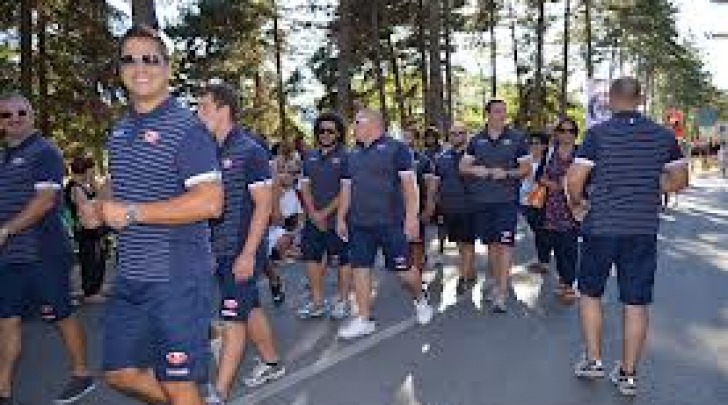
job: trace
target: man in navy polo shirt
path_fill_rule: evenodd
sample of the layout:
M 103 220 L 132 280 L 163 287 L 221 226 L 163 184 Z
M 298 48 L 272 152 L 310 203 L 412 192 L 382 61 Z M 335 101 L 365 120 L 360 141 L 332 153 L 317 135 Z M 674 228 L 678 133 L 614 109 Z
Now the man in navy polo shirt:
M 258 277 L 267 261 L 267 248 L 265 239 L 272 206 L 271 175 L 267 152 L 235 124 L 239 109 L 237 92 L 227 84 L 211 84 L 200 91 L 198 101 L 198 115 L 218 142 L 218 157 L 221 165 L 225 197 L 224 212 L 220 219 L 212 221 L 212 241 L 217 263 L 216 273 L 220 289 L 220 316 L 225 322 L 222 332 L 222 346 L 215 388 L 223 401 L 228 399 L 245 347 L 246 333 L 260 354 L 261 362 L 255 367 L 251 376 L 243 382 L 252 387 L 283 376 L 285 371 L 274 345 L 271 328 L 261 307 L 257 285 Z
M 61 221 L 62 199 L 60 191 L 64 172 L 64 164 L 60 151 L 35 130 L 32 107 L 26 98 L 20 95 L 12 94 L 0 98 L 0 130 L 8 147 L 0 151 L 0 343 L 0 405 L 11 404 L 12 378 L 13 370 L 21 351 L 21 317 L 28 306 L 39 310 L 42 319 L 56 325 L 67 350 L 71 365 L 72 379 L 57 399 L 56 403 L 71 403 L 92 390 L 95 386 L 86 366 L 84 334 L 79 321 L 73 316 L 70 297 L 69 274 L 72 264 L 70 243 Z
M 114 289 L 108 302 L 105 320 L 103 366 L 107 382 L 116 389 L 147 402 L 180 405 L 199 405 L 203 403 L 196 383 L 207 381 L 209 358 L 208 332 L 211 320 L 211 277 L 213 266 L 208 220 L 220 216 L 223 205 L 223 192 L 214 141 L 198 118 L 169 95 L 170 64 L 166 47 L 156 32 L 142 27 L 133 27 L 121 38 L 120 49 L 121 78 L 127 90 L 131 109 L 114 127 L 108 142 L 111 194 L 104 197 L 100 204 L 85 204 L 80 211 L 84 222 L 93 226 L 93 206 L 97 206 L 102 221 L 118 231 L 118 262 Z
M 438 197 L 438 205 L 443 215 L 443 221 L 448 240 L 457 243 L 461 259 L 460 275 L 456 289 L 459 296 L 475 285 L 476 277 L 473 267 L 475 237 L 474 232 L 474 217 L 472 213 L 472 204 L 468 203 L 468 195 L 464 177 L 459 173 L 459 163 L 464 155 L 468 142 L 468 135 L 463 123 L 455 122 L 450 129 L 448 138 L 450 146 L 435 157 L 435 191 Z
M 408 242 L 419 238 L 418 193 L 412 154 L 407 146 L 386 135 L 382 118 L 378 112 L 364 109 L 358 112 L 355 118 L 355 133 L 357 144 L 349 153 L 348 165 L 342 184 L 339 210 L 337 214 L 337 234 L 350 244 L 350 256 L 358 314 L 339 329 L 339 337 L 350 339 L 374 333 L 376 327 L 371 318 L 371 269 L 374 265 L 378 249 L 383 249 L 387 269 L 397 272 L 403 283 L 415 299 L 416 318 L 419 324 L 428 324 L 434 314 L 421 285 L 421 273 L 408 266 Z
M 508 282 L 512 261 L 512 248 L 514 244 L 518 212 L 518 191 L 521 179 L 527 177 L 531 169 L 530 157 L 525 136 L 506 126 L 507 105 L 503 100 L 490 100 L 486 107 L 488 121 L 485 129 L 471 139 L 460 163 L 460 170 L 462 174 L 472 178 L 468 188 L 475 217 L 475 232 L 481 242 L 488 245 L 488 258 L 489 268 L 495 282 L 492 291 L 487 292 L 486 297 L 492 301 L 493 311 L 500 313 L 506 312 L 506 300 L 508 293 Z
M 576 218 L 582 220 L 583 244 L 577 284 L 581 293 L 580 309 L 583 337 L 587 351 L 574 368 L 578 377 L 595 378 L 604 376 L 601 352 L 601 338 L 602 320 L 601 299 L 612 265 L 616 267 L 621 301 L 623 305 L 623 347 L 621 361 L 609 376 L 623 395 L 635 395 L 637 391 L 636 366 L 644 347 L 648 324 L 648 305 L 652 302 L 661 193 L 679 191 L 688 185 L 688 167 L 673 133 L 637 112 L 642 96 L 639 82 L 632 78 L 621 78 L 613 82 L 610 89 L 610 105 L 614 113 L 611 119 L 589 129 L 566 178 L 569 203 Z
M 341 181 L 347 161 L 347 154 L 344 146 L 345 126 L 342 119 L 338 115 L 331 113 L 326 113 L 319 116 L 314 123 L 314 134 L 318 148 L 310 151 L 303 158 L 303 170 L 300 188 L 303 206 L 307 214 L 307 219 L 302 232 L 302 259 L 306 263 L 308 280 L 311 292 L 311 301 L 298 311 L 301 318 L 316 318 L 326 315 L 329 309 L 324 299 L 323 283 L 324 269 L 324 258 L 339 267 L 338 280 L 338 297 L 331 310 L 331 316 L 336 319 L 342 319 L 348 316 L 349 311 L 348 296 L 350 288 L 351 270 L 349 263 L 348 247 L 335 232 L 336 214 L 338 209 Z

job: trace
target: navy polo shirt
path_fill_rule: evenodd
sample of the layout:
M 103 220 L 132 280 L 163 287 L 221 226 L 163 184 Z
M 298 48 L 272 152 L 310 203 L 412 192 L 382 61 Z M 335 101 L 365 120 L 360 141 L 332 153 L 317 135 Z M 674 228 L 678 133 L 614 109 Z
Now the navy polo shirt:
M 315 209 L 320 210 L 325 208 L 336 198 L 340 191 L 341 181 L 344 177 L 344 172 L 347 162 L 347 153 L 343 146 L 338 146 L 325 154 L 322 150 L 312 150 L 307 153 L 304 158 L 302 168 L 302 177 L 301 181 L 309 183 Z M 328 219 L 333 222 L 336 217 L 332 215 Z
M 392 225 L 401 223 L 405 216 L 404 196 L 402 191 L 400 177 L 400 172 L 411 172 L 414 176 L 414 166 L 412 153 L 405 144 L 385 135 L 377 139 L 368 147 L 362 144 L 358 144 L 350 150 L 347 168 L 344 177 L 351 180 L 351 198 L 348 216 L 348 220 L 351 224 L 363 226 Z
M 55 204 L 40 221 L 19 233 L 9 237 L 0 250 L 0 264 L 20 264 L 37 262 L 43 259 L 50 259 L 70 252 L 70 242 L 62 224 L 61 217 L 63 202 L 61 190 L 64 172 L 64 165 L 61 153 L 57 147 L 38 134 L 33 134 L 15 147 L 0 149 L 0 226 L 13 218 L 35 197 L 37 190 L 51 189 L 56 191 Z
M 199 120 L 191 111 L 170 98 L 153 110 L 143 114 L 132 111 L 120 120 L 114 127 L 107 144 L 113 196 L 115 200 L 130 203 L 158 202 L 180 196 L 190 187 L 203 182 L 220 181 L 220 172 L 216 157 L 216 147 L 212 137 Z M 152 282 L 168 281 L 173 272 L 195 271 L 210 272 L 212 268 L 189 268 L 191 263 L 213 263 L 210 242 L 210 232 L 207 220 L 183 225 L 158 225 L 134 224 L 119 232 L 117 270 L 120 277 L 133 280 Z
M 212 221 L 213 251 L 217 257 L 234 258 L 239 255 L 246 242 L 254 209 L 254 203 L 250 189 L 271 183 L 271 172 L 266 151 L 249 136 L 238 128 L 234 128 L 217 150 L 222 172 L 222 177 L 224 188 L 224 212 L 221 218 Z M 259 251 L 264 250 L 265 244 L 261 243 Z
M 496 139 L 491 138 L 487 133 L 487 129 L 472 138 L 467 146 L 466 155 L 473 156 L 475 165 L 490 168 L 500 168 L 506 170 L 513 170 L 519 166 L 519 162 L 530 158 L 527 142 L 525 136 L 507 127 L 504 132 Z M 479 178 L 471 178 L 468 189 L 471 200 L 474 204 L 487 203 L 507 203 L 517 201 L 520 183 L 518 179 L 495 180 Z
M 459 164 L 465 152 L 452 149 L 447 149 L 438 155 L 435 159 L 435 174 L 439 180 L 439 205 L 444 213 L 468 213 L 472 208 L 468 202 L 468 192 L 466 180 L 459 172 Z
M 420 199 L 419 197 L 420 209 L 424 208 L 426 201 L 426 177 L 434 175 L 434 170 L 432 160 L 424 153 L 416 150 L 412 150 L 416 175 Z
M 576 155 L 575 164 L 587 165 L 592 167 L 587 188 L 587 197 L 590 203 L 590 209 L 583 223 L 583 231 L 590 234 L 625 235 L 656 234 L 658 230 L 661 191 L 660 186 L 660 176 L 666 164 L 682 164 L 683 155 L 673 134 L 667 129 L 637 112 L 621 112 L 615 114 L 611 119 L 595 126 L 588 130 L 585 138 Z

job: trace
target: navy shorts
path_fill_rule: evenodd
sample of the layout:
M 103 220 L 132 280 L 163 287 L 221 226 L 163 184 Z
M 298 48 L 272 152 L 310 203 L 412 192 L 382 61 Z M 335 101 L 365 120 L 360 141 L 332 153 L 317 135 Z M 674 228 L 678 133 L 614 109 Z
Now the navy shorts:
M 226 321 L 239 322 L 246 322 L 252 310 L 260 307 L 260 302 L 257 284 L 260 270 L 264 264 L 257 261 L 254 276 L 241 282 L 236 282 L 232 270 L 236 258 L 223 258 L 218 260 L 218 264 L 216 270 L 216 274 L 220 291 L 220 297 L 219 314 L 220 318 Z
M 322 231 L 309 221 L 307 221 L 304 226 L 302 232 L 302 260 L 305 262 L 321 262 L 326 254 L 330 264 L 336 264 L 340 266 L 344 266 L 349 264 L 349 254 L 347 245 L 336 233 L 333 229 Z
M 38 311 L 42 319 L 49 322 L 59 321 L 67 318 L 74 312 L 71 304 L 69 274 L 73 262 L 70 255 L 67 257 L 61 256 L 53 260 L 48 259 L 41 262 L 22 264 L 0 264 L 0 319 L 20 317 L 30 312 Z
M 474 231 L 475 237 L 485 244 L 495 243 L 508 246 L 513 246 L 515 241 L 515 234 L 517 225 L 518 211 L 518 205 L 514 202 L 509 203 L 495 203 L 479 204 L 478 211 L 473 214 L 475 227 Z
M 103 369 L 108 372 L 127 368 L 152 369 L 159 381 L 186 381 L 207 382 L 210 358 L 209 329 L 211 321 L 211 275 L 209 271 L 191 271 L 187 274 L 173 274 L 170 282 L 153 282 L 130 280 L 118 276 L 107 305 L 104 322 L 103 353 Z
M 349 233 L 350 264 L 354 268 L 372 268 L 375 264 L 376 257 L 379 249 L 381 248 L 385 257 L 385 264 L 386 268 L 392 271 L 408 271 L 409 245 L 402 225 L 377 225 L 371 226 L 349 225 Z
M 474 214 L 470 213 L 447 213 L 443 215 L 443 221 L 447 239 L 451 242 L 472 244 L 475 240 L 475 235 Z
M 578 273 L 578 286 L 581 293 L 594 298 L 602 297 L 613 264 L 616 268 L 621 302 L 630 305 L 646 305 L 651 303 L 653 299 L 654 276 L 657 268 L 656 259 L 656 245 L 657 241 L 655 235 L 636 235 L 614 236 L 584 235 L 581 250 L 581 262 Z

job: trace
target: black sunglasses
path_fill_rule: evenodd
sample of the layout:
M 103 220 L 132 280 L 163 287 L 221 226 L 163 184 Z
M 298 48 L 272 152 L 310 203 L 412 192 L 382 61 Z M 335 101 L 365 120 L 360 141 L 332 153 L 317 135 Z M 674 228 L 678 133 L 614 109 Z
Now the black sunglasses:
M 160 55 L 152 54 L 146 54 L 137 56 L 131 55 L 122 55 L 120 58 L 120 64 L 123 66 L 141 65 L 150 66 L 158 66 L 163 63 L 163 59 Z
M 558 128 L 554 131 L 556 132 L 565 133 L 569 133 L 573 134 L 577 133 L 577 129 L 575 128 Z
M 319 134 L 330 134 L 334 135 L 338 134 L 338 131 L 336 129 L 326 128 L 320 128 L 318 131 Z
M 450 135 L 466 135 L 467 133 L 468 132 L 462 131 L 450 131 Z M 434 138 L 436 137 L 431 137 Z
M 0 118 L 4 119 L 8 119 L 12 117 L 15 113 L 18 117 L 25 117 L 29 114 L 27 110 L 19 110 L 15 112 L 9 111 L 8 111 L 0 113 Z

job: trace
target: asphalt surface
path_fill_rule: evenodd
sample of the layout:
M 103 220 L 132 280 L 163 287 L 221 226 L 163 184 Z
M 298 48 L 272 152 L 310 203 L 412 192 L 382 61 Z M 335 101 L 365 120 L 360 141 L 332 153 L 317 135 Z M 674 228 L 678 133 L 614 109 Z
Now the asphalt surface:
M 295 309 L 304 300 L 303 273 L 299 265 L 290 265 L 281 270 L 287 285 L 287 301 L 281 309 L 272 307 L 267 284 L 261 284 L 262 297 L 289 373 L 282 379 L 251 391 L 239 384 L 230 404 L 297 405 L 511 405 L 534 404 L 550 405 L 593 404 L 728 404 L 728 215 L 728 181 L 709 176 L 695 179 L 691 188 L 680 195 L 678 205 L 665 212 L 659 242 L 659 266 L 646 357 L 638 369 L 641 393 L 633 400 L 621 399 L 608 381 L 586 382 L 574 378 L 571 365 L 581 351 L 576 308 L 561 305 L 553 299 L 554 275 L 543 276 L 526 272 L 523 267 L 534 256 L 531 239 L 521 226 L 512 280 L 516 298 L 509 302 L 510 312 L 502 316 L 489 313 L 477 287 L 471 295 L 455 299 L 455 247 L 448 247 L 443 268 L 429 274 L 431 295 L 439 312 L 431 324 L 420 328 L 414 324 L 414 307 L 391 274 L 377 271 L 375 314 L 378 328 L 376 334 L 350 343 L 336 338 L 337 322 L 327 320 L 305 321 L 295 319 Z M 24 352 L 17 370 L 16 395 L 22 404 L 50 404 L 65 382 L 67 365 L 60 342 L 53 328 L 35 320 L 24 324 Z M 620 309 L 613 281 L 605 297 L 605 362 L 618 359 L 620 347 Z M 78 313 L 87 329 L 90 363 L 97 370 L 100 363 L 100 327 L 104 306 L 84 305 Z M 101 386 L 78 404 L 128 405 L 138 404 Z M 255 353 L 250 346 L 238 380 L 251 370 Z M 333 294 L 333 277 L 328 278 L 327 286 Z M 479 270 L 484 275 L 481 247 Z

